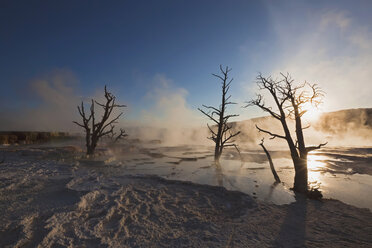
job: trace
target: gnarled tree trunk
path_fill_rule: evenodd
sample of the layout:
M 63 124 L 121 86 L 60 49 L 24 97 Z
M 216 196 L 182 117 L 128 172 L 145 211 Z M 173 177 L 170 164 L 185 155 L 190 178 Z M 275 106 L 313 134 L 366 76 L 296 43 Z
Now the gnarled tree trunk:
M 293 160 L 294 164 L 295 171 L 294 186 L 293 188 L 295 192 L 306 193 L 308 189 L 308 177 L 307 162 L 307 158 L 301 158 L 299 157 Z
M 293 189 L 297 192 L 304 193 L 308 193 L 308 180 L 307 157 L 308 152 L 320 148 L 327 144 L 324 143 L 317 146 L 307 147 L 305 145 L 303 130 L 301 119 L 302 115 L 308 110 L 304 109 L 304 103 L 310 103 L 316 106 L 321 103 L 321 98 L 323 97 L 323 93 L 315 84 L 311 85 L 306 83 L 301 85 L 295 86 L 290 76 L 281 74 L 283 78 L 282 80 L 274 80 L 271 78 L 266 78 L 261 75 L 257 77 L 257 83 L 260 89 L 268 91 L 273 98 L 277 111 L 275 111 L 270 107 L 266 106 L 263 100 L 263 96 L 259 94 L 255 100 L 251 100 L 247 106 L 253 105 L 259 107 L 281 123 L 284 133 L 284 135 L 277 134 L 260 128 L 256 125 L 258 130 L 271 136 L 271 139 L 278 138 L 286 140 L 289 148 L 295 171 L 294 185 Z M 287 119 L 291 119 L 295 121 L 296 142 L 295 143 L 287 123 Z M 312 92 L 310 93 L 305 89 L 306 85 Z

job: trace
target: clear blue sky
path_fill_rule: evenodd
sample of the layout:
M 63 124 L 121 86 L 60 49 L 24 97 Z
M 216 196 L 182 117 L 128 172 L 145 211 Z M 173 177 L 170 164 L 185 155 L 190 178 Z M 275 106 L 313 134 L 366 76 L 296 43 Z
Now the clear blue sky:
M 300 69 L 308 66 L 312 68 L 322 61 L 328 64 L 338 57 L 351 59 L 366 53 L 370 55 L 370 46 L 361 51 L 364 43 L 370 42 L 372 1 L 247 1 L 161 1 L 75 1 L 1 1 L 0 7 L 0 95 L 2 108 L 15 109 L 43 104 L 41 100 L 30 93 L 30 82 L 54 71 L 63 69 L 71 73 L 78 83 L 73 86 L 77 95 L 88 96 L 107 83 L 126 104 L 133 106 L 130 117 L 134 119 L 140 111 L 152 102 L 146 101 L 146 97 L 153 86 L 155 77 L 160 74 L 172 81 L 172 88 L 181 88 L 187 91 L 186 99 L 188 107 L 195 108 L 203 103 L 216 104 L 218 100 L 219 85 L 210 74 L 218 71 L 219 63 L 233 67 L 232 75 L 236 80 L 231 92 L 237 101 L 248 100 L 252 95 L 249 90 L 252 86 L 255 76 L 259 71 L 268 74 L 290 69 L 302 75 L 314 75 L 307 71 L 303 73 L 292 66 L 301 64 Z M 358 48 L 353 47 L 364 34 Z M 350 107 L 359 107 L 355 99 Z M 329 108 L 335 110 L 335 99 Z M 327 50 L 314 59 L 314 54 Z M 354 43 L 350 41 L 352 37 L 358 37 Z M 359 28 L 362 30 L 357 34 L 352 33 Z M 306 60 L 308 64 L 296 63 Z M 371 56 L 365 58 L 369 64 Z M 308 41 L 317 35 L 313 42 Z M 314 76 L 314 80 L 322 80 Z M 362 103 L 368 106 L 369 102 Z

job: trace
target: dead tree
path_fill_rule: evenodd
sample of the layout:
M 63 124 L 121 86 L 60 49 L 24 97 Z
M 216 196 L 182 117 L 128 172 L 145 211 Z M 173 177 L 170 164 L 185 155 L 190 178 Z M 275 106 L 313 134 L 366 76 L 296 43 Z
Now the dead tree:
M 270 135 L 272 139 L 278 138 L 286 141 L 288 145 L 295 170 L 294 191 L 304 193 L 308 193 L 308 181 L 307 158 L 307 154 L 311 151 L 318 149 L 327 144 L 325 143 L 315 146 L 305 146 L 305 142 L 304 138 L 303 129 L 308 128 L 302 126 L 302 122 L 301 117 L 306 113 L 306 109 L 304 107 L 305 103 L 310 103 L 314 106 L 318 106 L 322 101 L 324 94 L 322 90 L 315 84 L 304 83 L 296 86 L 293 79 L 288 75 L 281 74 L 282 80 L 274 80 L 270 77 L 266 78 L 260 74 L 257 78 L 257 83 L 260 90 L 265 90 L 273 98 L 275 111 L 273 108 L 266 105 L 261 94 L 258 94 L 256 99 L 250 101 L 247 106 L 256 106 L 268 113 L 276 120 L 280 122 L 283 128 L 284 134 L 277 134 L 261 128 L 256 125 L 256 127 L 259 131 Z M 292 136 L 288 123 L 288 119 L 295 121 L 295 136 Z
M 270 154 L 264 145 L 264 139 L 263 137 L 260 144 L 259 144 L 263 149 L 268 159 L 270 166 L 270 168 L 274 177 L 275 181 L 278 183 L 282 182 L 281 181 L 276 171 Z
M 75 121 L 73 122 L 84 129 L 86 135 L 86 139 L 87 155 L 93 155 L 95 151 L 98 141 L 104 136 L 112 134 L 113 136 L 114 132 L 115 124 L 120 117 L 122 116 L 122 112 L 117 115 L 113 118 L 111 118 L 114 110 L 119 108 L 126 107 L 125 105 L 120 105 L 115 103 L 116 97 L 112 93 L 108 92 L 105 85 L 104 92 L 105 90 L 105 94 L 104 94 L 106 102 L 103 104 L 98 102 L 93 99 L 91 101 L 90 110 L 88 114 L 86 113 L 83 102 L 77 107 L 80 115 L 82 118 L 82 123 Z M 103 111 L 103 114 L 98 122 L 96 119 L 95 104 L 101 107 Z M 116 139 L 120 139 L 126 133 L 122 129 L 120 133 Z
M 223 150 L 226 147 L 234 147 L 238 149 L 233 138 L 239 135 L 240 131 L 236 132 L 232 132 L 232 124 L 228 122 L 230 118 L 240 116 L 235 114 L 226 114 L 227 106 L 236 103 L 230 102 L 231 95 L 228 96 L 228 92 L 230 88 L 231 83 L 234 79 L 229 79 L 228 74 L 231 70 L 227 66 L 224 70 L 220 64 L 220 70 L 222 75 L 211 74 L 221 80 L 222 88 L 222 97 L 220 106 L 217 109 L 216 107 L 203 105 L 205 111 L 199 108 L 197 109 L 211 120 L 215 124 L 211 127 L 208 123 L 207 126 L 211 134 L 208 138 L 215 142 L 215 153 L 214 157 L 215 161 L 219 161 Z

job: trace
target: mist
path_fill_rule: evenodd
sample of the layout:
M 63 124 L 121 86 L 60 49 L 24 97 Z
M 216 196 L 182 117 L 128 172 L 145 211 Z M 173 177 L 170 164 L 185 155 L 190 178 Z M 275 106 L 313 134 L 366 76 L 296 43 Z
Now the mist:
M 157 74 L 152 79 L 153 87 L 147 91 L 143 98 L 148 103 L 147 108 L 139 106 L 140 112 L 138 119 L 127 119 L 126 114 L 129 108 L 123 108 L 124 116 L 117 125 L 127 130 L 130 139 L 138 139 L 146 141 L 156 141 L 168 146 L 189 144 L 190 145 L 213 145 L 213 142 L 207 139 L 209 135 L 206 125 L 207 121 L 197 110 L 190 107 L 187 101 L 188 91 L 182 87 L 177 87 L 172 80 L 161 74 Z M 39 102 L 36 106 L 29 106 L 22 109 L 12 110 L 4 108 L 0 116 L 0 129 L 4 131 L 59 131 L 82 134 L 84 131 L 71 122 L 74 120 L 81 120 L 76 108 L 83 100 L 86 104 L 90 104 L 90 99 L 93 98 L 99 101 L 103 99 L 103 89 L 97 88 L 91 93 L 91 97 L 83 97 L 78 94 L 79 80 L 69 70 L 56 70 L 46 75 L 29 81 L 30 95 Z M 305 131 L 306 139 L 311 145 L 327 141 L 330 146 L 356 146 L 361 145 L 366 146 L 372 144 L 371 140 L 372 116 L 371 109 L 355 109 L 329 113 L 323 113 L 318 120 L 310 122 L 311 127 Z M 255 127 L 256 123 L 262 128 L 281 134 L 282 130 L 280 123 L 269 117 L 262 117 L 233 123 L 234 129 L 241 131 L 236 143 L 243 147 L 256 148 L 262 137 L 268 137 L 258 132 Z M 284 141 L 276 139 L 267 143 L 271 146 L 281 148 L 286 146 Z M 125 99 L 119 98 L 120 103 L 126 104 Z M 242 113 L 247 110 L 239 108 Z M 100 114 L 99 107 L 96 114 Z M 128 106 L 131 109 L 133 103 Z
M 197 111 L 189 107 L 186 99 L 188 94 L 187 89 L 175 87 L 173 82 L 164 75 L 158 74 L 153 77 L 152 82 L 154 86 L 144 94 L 144 100 L 148 102 L 147 107 L 138 106 L 134 103 L 128 103 L 118 95 L 118 103 L 130 105 L 128 107 L 117 110 L 112 116 L 119 114 L 121 110 L 124 114 L 116 126 L 126 129 L 131 138 L 150 141 L 153 140 L 159 140 L 165 145 L 196 144 L 208 144 L 207 138 L 208 134 L 206 128 L 201 128 L 204 124 L 203 119 Z M 79 92 L 79 80 L 70 70 L 58 69 L 40 77 L 30 80 L 28 85 L 30 98 L 38 102 L 35 106 L 27 106 L 15 109 L 3 108 L 0 117 L 0 130 L 5 131 L 57 131 L 75 133 L 83 133 L 82 129 L 71 122 L 81 120 L 76 107 L 83 101 L 88 110 L 92 98 L 100 102 L 104 99 L 103 94 L 103 86 L 94 90 L 83 96 Z M 141 111 L 138 119 L 127 119 L 127 112 L 132 110 L 135 107 Z M 100 108 L 96 108 L 96 113 L 99 117 L 102 112 Z M 108 84 L 108 90 L 114 93 Z
M 305 121 L 304 126 L 309 125 L 309 128 L 305 129 L 304 132 L 306 142 L 310 145 L 315 145 L 321 143 L 328 142 L 327 147 L 345 146 L 350 147 L 356 147 L 361 146 L 366 147 L 372 145 L 372 109 L 351 109 L 325 113 L 321 114 L 317 120 Z M 259 143 L 262 138 L 266 138 L 266 144 L 275 149 L 282 149 L 288 147 L 285 141 L 277 138 L 271 141 L 269 135 L 258 132 L 255 126 L 256 124 L 261 128 L 282 135 L 283 131 L 282 127 L 279 121 L 269 116 L 266 117 L 254 118 L 249 120 L 233 123 L 234 129 L 242 132 L 237 139 L 238 144 L 250 148 L 257 148 Z M 295 129 L 293 120 L 288 119 L 289 128 L 294 132 Z
M 326 10 L 304 14 L 300 11 L 293 14 L 300 17 L 294 23 L 293 16 L 281 15 L 279 10 L 284 7 L 277 4 L 273 4 L 269 7 L 277 38 L 280 52 L 273 59 L 273 63 L 267 73 L 273 75 L 277 75 L 281 72 L 285 73 L 289 72 L 297 82 L 304 82 L 317 83 L 327 94 L 321 107 L 324 112 L 334 111 L 343 109 L 372 107 L 371 100 L 372 88 L 370 87 L 372 75 L 372 47 L 371 43 L 372 33 L 370 25 L 358 22 L 357 17 L 347 10 Z M 302 7 L 305 11 L 307 3 L 302 3 Z
M 25 104 L 15 109 L 10 106 L 3 106 L 0 115 L 0 130 L 5 131 L 52 131 L 77 132 L 78 130 L 71 121 L 78 118 L 76 107 L 82 97 L 77 96 L 76 90 L 79 81 L 71 71 L 63 69 L 57 69 L 47 74 L 30 80 L 27 86 L 30 97 L 36 104 Z
M 209 143 L 207 139 L 208 131 L 206 127 L 202 128 L 205 124 L 205 121 L 197 110 L 190 107 L 187 102 L 188 91 L 184 88 L 176 87 L 172 80 L 161 74 L 156 74 L 153 79 L 153 87 L 145 94 L 144 98 L 148 103 L 149 108 L 142 108 L 138 119 L 128 123 L 127 128 L 131 136 L 143 140 L 158 140 L 165 145 L 174 145 L 191 144 L 204 145 Z

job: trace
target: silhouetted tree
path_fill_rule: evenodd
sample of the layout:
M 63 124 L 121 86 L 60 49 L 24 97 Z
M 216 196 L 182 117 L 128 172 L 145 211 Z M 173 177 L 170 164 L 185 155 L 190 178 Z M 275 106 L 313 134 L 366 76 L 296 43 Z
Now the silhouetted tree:
M 84 104 L 82 101 L 81 106 L 77 107 L 80 115 L 82 118 L 82 124 L 76 121 L 73 122 L 84 129 L 86 136 L 86 144 L 87 150 L 86 154 L 90 155 L 94 154 L 98 141 L 105 135 L 115 135 L 114 130 L 115 126 L 114 125 L 123 113 L 122 112 L 113 118 L 111 116 L 114 110 L 118 108 L 127 107 L 124 105 L 115 104 L 116 98 L 112 93 L 108 92 L 105 85 L 104 92 L 106 93 L 104 94 L 106 102 L 102 104 L 92 99 L 91 102 L 89 114 L 85 112 Z M 101 107 L 103 111 L 103 114 L 98 122 L 96 119 L 95 104 Z M 120 134 L 113 140 L 117 140 L 121 138 L 126 136 L 124 129 L 120 129 Z
M 234 142 L 233 138 L 238 135 L 241 131 L 235 132 L 232 131 L 232 124 L 228 122 L 230 118 L 240 116 L 232 113 L 231 115 L 226 114 L 227 105 L 236 104 L 230 101 L 231 95 L 227 96 L 231 83 L 234 80 L 228 78 L 228 73 L 232 70 L 227 67 L 224 69 L 220 64 L 221 75 L 211 74 L 221 80 L 222 88 L 222 97 L 220 106 L 217 109 L 216 107 L 203 105 L 206 110 L 198 109 L 201 112 L 214 122 L 214 124 L 217 128 L 212 127 L 207 124 L 207 126 L 212 136 L 208 138 L 215 142 L 215 153 L 214 157 L 215 161 L 219 161 L 223 150 L 226 147 L 234 147 L 238 149 Z
M 284 135 L 272 133 L 272 132 L 261 128 L 256 125 L 258 130 L 271 136 L 271 139 L 278 138 L 283 139 L 287 142 L 293 162 L 295 170 L 294 191 L 304 193 L 308 193 L 308 181 L 307 158 L 307 154 L 311 151 L 318 149 L 327 144 L 326 142 L 317 146 L 310 146 L 306 147 L 303 132 L 306 127 L 302 127 L 302 122 L 301 118 L 306 112 L 304 105 L 309 103 L 317 107 L 321 102 L 324 95 L 323 91 L 315 84 L 310 84 L 306 83 L 295 86 L 294 81 L 287 73 L 287 75 L 281 74 L 282 78 L 281 80 L 274 80 L 270 77 L 266 78 L 260 74 L 257 78 L 257 83 L 260 90 L 264 90 L 270 94 L 274 101 L 275 110 L 271 107 L 266 106 L 262 95 L 258 94 L 256 99 L 250 101 L 247 106 L 257 106 L 269 114 L 275 119 L 279 121 L 283 127 Z M 295 136 L 296 140 L 294 140 L 287 122 L 288 118 L 294 120 L 295 124 Z

